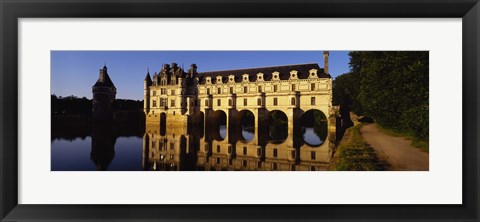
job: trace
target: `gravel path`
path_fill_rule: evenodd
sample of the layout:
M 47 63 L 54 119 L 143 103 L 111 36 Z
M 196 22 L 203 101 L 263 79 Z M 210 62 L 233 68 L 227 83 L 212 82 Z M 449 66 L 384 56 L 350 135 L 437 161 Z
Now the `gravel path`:
M 365 140 L 368 143 L 375 149 L 377 156 L 381 161 L 386 163 L 386 170 L 399 171 L 429 171 L 429 154 L 411 146 L 411 141 L 404 138 L 391 136 L 379 131 L 375 124 L 369 124 L 364 126 L 360 130 L 362 136 Z

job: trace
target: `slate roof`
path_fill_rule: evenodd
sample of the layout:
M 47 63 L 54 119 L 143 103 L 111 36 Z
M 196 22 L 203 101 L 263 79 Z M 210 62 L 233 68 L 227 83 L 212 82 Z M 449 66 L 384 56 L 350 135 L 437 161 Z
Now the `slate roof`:
M 249 74 L 249 81 L 256 81 L 257 75 L 259 73 L 264 73 L 263 77 L 265 81 L 270 81 L 272 78 L 272 73 L 276 71 L 280 73 L 279 76 L 280 80 L 288 80 L 290 77 L 290 73 L 292 70 L 296 70 L 299 79 L 304 79 L 308 78 L 309 74 L 309 70 L 314 69 L 318 69 L 317 74 L 319 78 L 331 78 L 331 76 L 325 73 L 324 74 L 324 69 L 320 68 L 318 64 L 314 63 L 307 64 L 299 64 L 279 66 L 263 67 L 242 69 L 228 70 L 204 72 L 198 74 L 199 82 L 204 85 L 205 81 L 205 78 L 209 76 L 212 78 L 212 83 L 215 83 L 217 76 L 222 76 L 222 82 L 227 83 L 229 75 L 235 75 L 235 82 L 241 82 L 244 74 Z
M 93 87 L 111 87 L 115 88 L 115 86 L 109 76 L 107 72 L 105 70 L 105 77 L 103 83 L 101 80 L 100 82 L 100 77 L 94 85 Z

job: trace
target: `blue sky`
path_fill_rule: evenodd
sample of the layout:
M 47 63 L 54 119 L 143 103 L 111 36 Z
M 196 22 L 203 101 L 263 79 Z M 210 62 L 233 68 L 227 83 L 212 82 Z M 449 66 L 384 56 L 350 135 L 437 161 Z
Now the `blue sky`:
M 143 81 L 148 68 L 151 74 L 158 72 L 164 63 L 170 64 L 174 62 L 188 70 L 191 63 L 197 64 L 198 72 L 270 66 L 309 63 L 317 63 L 323 68 L 323 51 L 51 51 L 51 93 L 60 96 L 74 95 L 80 97 L 92 98 L 91 86 L 98 80 L 99 69 L 106 63 L 109 75 L 117 88 L 117 98 L 143 100 Z M 349 62 L 348 51 L 330 51 L 329 67 L 331 75 L 335 77 L 349 71 Z

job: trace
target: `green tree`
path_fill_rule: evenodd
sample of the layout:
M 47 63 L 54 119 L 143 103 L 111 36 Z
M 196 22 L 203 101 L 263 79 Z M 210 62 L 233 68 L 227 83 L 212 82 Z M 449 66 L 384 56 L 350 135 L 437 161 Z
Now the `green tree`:
M 357 80 L 358 92 L 353 93 L 352 97 L 357 100 L 365 114 L 374 118 L 382 126 L 416 136 L 423 139 L 428 139 L 428 117 L 429 97 L 428 93 L 429 89 L 429 52 L 393 51 L 383 52 L 350 52 L 350 63 L 352 79 Z

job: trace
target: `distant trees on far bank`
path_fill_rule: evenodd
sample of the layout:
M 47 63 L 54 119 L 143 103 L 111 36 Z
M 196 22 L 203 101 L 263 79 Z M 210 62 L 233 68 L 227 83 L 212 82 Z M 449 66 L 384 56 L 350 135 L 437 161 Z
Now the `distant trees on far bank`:
M 56 96 L 54 93 L 51 97 L 51 115 L 84 115 L 90 117 L 92 113 L 92 100 L 85 97 L 80 98 L 72 95 L 66 97 Z M 121 111 L 143 111 L 143 101 L 123 99 L 116 99 L 112 104 L 112 109 L 114 112 Z
M 335 104 L 338 104 L 345 109 L 351 110 L 359 115 L 366 115 L 374 118 L 377 123 L 386 128 L 427 140 L 429 135 L 429 53 L 426 51 L 354 51 L 349 53 L 350 59 L 350 72 L 336 77 L 333 83 L 333 99 Z

